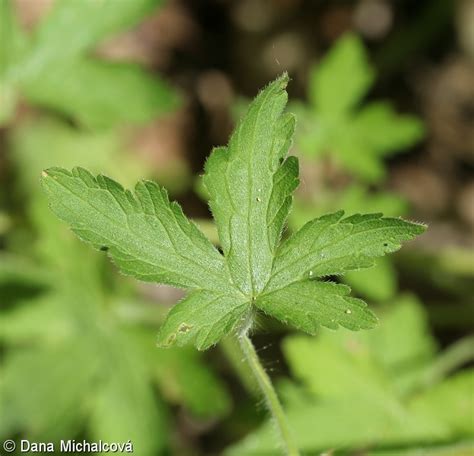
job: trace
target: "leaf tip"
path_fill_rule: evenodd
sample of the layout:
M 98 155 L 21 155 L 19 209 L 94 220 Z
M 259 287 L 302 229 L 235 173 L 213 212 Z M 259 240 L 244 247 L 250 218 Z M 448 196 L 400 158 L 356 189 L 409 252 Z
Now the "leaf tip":
M 416 231 L 417 229 L 417 234 L 421 234 L 425 232 L 428 228 L 428 224 L 421 222 L 412 222 L 415 226 Z

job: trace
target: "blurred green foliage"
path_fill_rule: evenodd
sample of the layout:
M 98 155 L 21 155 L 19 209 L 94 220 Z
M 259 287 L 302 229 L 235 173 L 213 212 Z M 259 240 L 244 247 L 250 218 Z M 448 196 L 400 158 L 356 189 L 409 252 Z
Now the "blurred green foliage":
M 227 451 L 231 454 L 276 454 L 274 430 L 269 422 L 256 430 L 263 414 L 253 396 L 243 399 L 239 381 L 251 393 L 254 385 L 236 344 L 228 337 L 221 347 L 234 371 L 217 376 L 228 367 L 189 349 L 155 349 L 155 335 L 164 318 L 165 306 L 143 297 L 143 293 L 107 265 L 102 256 L 85 248 L 51 215 L 39 190 L 39 174 L 43 168 L 83 166 L 110 175 L 129 186 L 140 177 L 160 174 L 166 186 L 180 192 L 187 184 L 188 175 L 166 169 L 161 173 L 137 158 L 126 136 L 128 125 L 143 123 L 175 108 L 181 98 L 159 75 L 133 63 L 106 60 L 96 49 L 108 39 L 137 25 L 162 6 L 162 0 L 59 0 L 32 31 L 22 28 L 12 0 L 0 0 L 0 123 L 5 155 L 1 156 L 0 263 L 0 439 L 23 437 L 36 440 L 80 438 L 124 441 L 133 439 L 136 454 L 201 455 L 201 443 L 187 433 L 205 434 L 204 445 L 218 448 L 249 435 Z M 309 455 L 333 449 L 335 455 L 412 456 L 471 456 L 474 452 L 473 369 L 464 367 L 474 356 L 473 338 L 465 338 L 441 350 L 426 320 L 440 328 L 471 330 L 473 322 L 472 289 L 473 263 L 471 250 L 449 249 L 422 253 L 415 249 L 399 260 L 397 269 L 438 296 L 424 307 L 412 295 L 399 295 L 397 271 L 391 261 L 384 259 L 374 268 L 348 273 L 343 279 L 359 294 L 378 305 L 382 314 L 380 328 L 368 333 L 324 332 L 313 338 L 296 335 L 285 336 L 281 345 L 289 370 L 281 369 L 278 385 L 297 437 Z M 386 159 L 405 151 L 423 138 L 424 128 L 418 117 L 398 114 L 391 101 L 373 101 L 376 72 L 360 39 L 350 34 L 342 38 L 310 72 L 307 103 L 293 101 L 290 109 L 299 115 L 295 149 L 302 157 L 303 167 L 328 163 L 346 175 L 343 184 L 311 187 L 311 194 L 298 194 L 290 220 L 292 232 L 313 218 L 340 208 L 349 213 L 381 212 L 392 217 L 411 213 L 406 200 L 386 189 Z M 411 20 L 409 34 L 403 31 L 379 50 L 381 66 L 406 59 L 407 52 L 428 36 L 419 19 Z M 436 11 L 427 4 L 422 11 L 434 11 L 445 24 L 450 20 L 454 2 L 437 1 Z M 273 332 L 267 339 L 274 340 L 283 329 L 264 322 L 257 330 Z M 201 219 L 205 232 L 217 243 L 216 229 L 209 219 Z M 18 116 L 22 102 L 37 109 Z M 233 386 L 231 398 L 224 382 Z M 450 292 L 461 305 L 449 300 Z
M 57 119 L 31 116 L 8 131 L 7 142 L 16 177 L 14 198 L 21 202 L 24 218 L 4 216 L 3 232 L 10 253 L 2 253 L 0 261 L 0 300 L 5 307 L 0 314 L 0 340 L 6 351 L 1 365 L 0 398 L 0 437 L 20 435 L 41 441 L 84 436 L 91 440 L 126 441 L 131 438 L 137 453 L 150 455 L 171 446 L 169 405 L 179 404 L 201 419 L 220 416 L 228 411 L 231 401 L 222 383 L 194 351 L 188 350 L 161 351 L 155 348 L 156 328 L 165 310 L 140 299 L 134 289 L 106 268 L 100 255 L 85 251 L 67 230 L 53 219 L 39 190 L 39 177 L 42 169 L 56 164 L 88 166 L 129 182 L 148 173 L 147 167 L 127 150 L 126 131 L 111 127 L 100 131 L 82 130 Z M 108 62 L 92 55 L 93 48 L 106 38 L 136 24 L 160 5 L 161 1 L 147 0 L 56 2 L 51 11 L 30 35 L 20 28 L 9 0 L 0 1 L 0 26 L 2 33 L 0 52 L 0 122 L 6 125 L 12 122 L 18 99 L 23 98 L 33 105 L 51 109 L 85 127 L 110 127 L 147 121 L 177 106 L 178 98 L 165 82 L 134 64 Z
M 82 132 L 61 122 L 44 119 L 22 123 L 9 136 L 11 157 L 17 176 L 16 189 L 24 207 L 26 220 L 7 232 L 6 239 L 10 252 L 0 255 L 0 300 L 5 307 L 0 314 L 0 341 L 7 351 L 1 365 L 0 398 L 1 419 L 0 439 L 16 434 L 40 441 L 76 438 L 85 435 L 89 440 L 122 441 L 132 440 L 136 453 L 151 456 L 175 444 L 170 437 L 171 422 L 170 405 L 184 406 L 192 416 L 207 419 L 222 416 L 229 411 L 231 400 L 222 382 L 204 362 L 200 354 L 190 349 L 159 350 L 155 347 L 156 330 L 164 316 L 165 308 L 138 297 L 135 287 L 117 276 L 107 265 L 101 255 L 88 250 L 52 215 L 39 188 L 39 177 L 42 169 L 53 164 L 81 164 L 96 170 L 105 170 L 129 182 L 146 172 L 143 164 L 127 155 L 119 132 Z
M 426 380 L 426 374 L 441 359 L 444 366 L 449 366 L 450 351 L 437 353 L 436 342 L 430 333 L 423 308 L 417 300 L 410 296 L 403 296 L 386 309 L 379 327 L 371 331 L 353 333 L 343 330 L 336 332 L 323 331 L 318 337 L 313 338 L 297 335 L 286 338 L 283 343 L 283 350 L 293 375 L 298 383 L 287 380 L 280 385 L 294 434 L 302 450 L 308 454 L 317 454 L 328 449 L 341 450 L 370 448 L 369 454 L 383 454 L 391 448 L 394 455 L 412 454 L 418 446 L 433 446 L 432 450 L 426 448 L 422 454 L 438 454 L 438 445 L 453 445 L 453 451 L 461 446 L 467 452 L 474 440 L 473 400 L 474 370 L 466 370 L 445 379 Z M 277 451 L 272 424 L 267 423 L 228 451 L 229 455 L 250 455 L 273 454 Z M 463 350 L 464 360 L 472 359 L 474 352 L 474 342 L 471 338 Z M 447 368 L 443 373 L 443 377 L 450 373 Z
M 117 281 L 105 268 L 102 258 L 85 250 L 81 244 L 57 222 L 49 216 L 49 211 L 42 200 L 37 207 L 38 253 L 36 260 L 40 272 L 32 283 L 40 282 L 46 290 L 31 298 L 21 300 L 15 308 L 0 314 L 0 339 L 10 348 L 2 367 L 3 379 L 0 388 L 1 407 L 10 411 L 0 429 L 0 435 L 21 431 L 32 438 L 51 439 L 69 438 L 80 435 L 85 426 L 89 438 L 113 441 L 133 440 L 140 454 L 155 454 L 156 449 L 168 444 L 165 401 L 182 404 L 199 417 L 219 416 L 229 410 L 230 400 L 222 384 L 209 369 L 204 367 L 197 352 L 190 350 L 159 350 L 155 348 L 156 318 L 147 324 L 129 317 L 145 314 L 146 303 L 141 304 L 121 281 Z M 17 285 L 22 273 L 11 263 Z M 32 268 L 21 278 L 28 286 Z M 9 261 L 2 257 L 4 270 L 8 271 Z M 153 384 L 161 393 L 161 399 L 155 394 Z M 33 377 L 36 387 L 27 388 Z M 155 305 L 154 312 L 159 316 L 160 310 Z
M 299 104 L 293 107 L 299 118 L 300 132 L 297 143 L 298 147 L 306 154 L 310 156 L 326 155 L 362 180 L 368 182 L 380 182 L 387 174 L 382 160 L 393 154 L 398 153 L 418 142 L 424 135 L 423 125 L 417 117 L 410 115 L 400 115 L 396 113 L 391 103 L 378 101 L 365 103 L 361 105 L 375 78 L 375 71 L 369 63 L 367 53 L 361 40 L 354 35 L 349 34 L 341 38 L 321 61 L 313 67 L 309 78 L 308 99 L 308 106 Z
M 7 123 L 14 114 L 17 99 L 22 96 L 31 103 L 58 111 L 87 127 L 107 127 L 124 122 L 137 123 L 146 121 L 177 106 L 178 98 L 167 84 L 156 75 L 151 75 L 136 64 L 106 61 L 91 55 L 91 50 L 106 38 L 134 25 L 161 4 L 162 0 L 103 0 L 59 1 L 54 3 L 52 10 L 36 28 L 32 34 L 27 34 L 19 25 L 10 0 L 1 0 L 0 5 L 0 28 L 2 32 L 2 45 L 0 49 L 0 123 Z
M 382 185 L 387 173 L 384 158 L 400 152 L 419 141 L 424 135 L 423 123 L 413 115 L 398 115 L 389 102 L 364 102 L 364 98 L 374 83 L 376 76 L 375 69 L 370 65 L 367 52 L 362 41 L 356 35 L 348 34 L 339 39 L 322 59 L 311 68 L 308 85 L 308 103 L 294 102 L 292 107 L 298 115 L 299 127 L 295 146 L 304 159 L 321 166 L 327 158 L 351 177 L 352 183 L 335 188 L 324 181 L 309 194 L 296 200 L 290 220 L 290 228 L 297 229 L 314 217 L 333 210 L 344 209 L 348 214 L 373 212 L 396 216 L 408 215 L 408 205 L 401 197 L 383 189 Z M 342 279 L 363 296 L 378 303 L 395 298 L 397 290 L 397 273 L 390 258 L 378 259 L 376 266 L 368 270 L 348 272 Z M 311 182 L 307 186 L 310 191 L 314 188 Z

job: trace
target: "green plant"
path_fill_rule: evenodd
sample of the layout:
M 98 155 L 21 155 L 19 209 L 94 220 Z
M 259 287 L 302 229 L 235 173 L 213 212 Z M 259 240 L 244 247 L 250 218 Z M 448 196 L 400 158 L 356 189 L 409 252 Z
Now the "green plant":
M 49 118 L 34 122 L 24 122 L 8 137 L 15 177 L 14 192 L 20 196 L 25 221 L 17 217 L 4 239 L 9 253 L 0 252 L 0 344 L 2 351 L 0 366 L 0 410 L 8 410 L 0 419 L 0 439 L 20 435 L 30 439 L 55 441 L 83 436 L 91 440 L 132 441 L 137 454 L 149 456 L 171 450 L 182 455 L 185 444 L 174 441 L 170 429 L 176 427 L 172 411 L 176 406 L 191 419 L 212 420 L 224 416 L 229 410 L 231 403 L 226 387 L 200 353 L 190 347 L 159 349 L 154 348 L 155 328 L 163 322 L 165 307 L 139 296 L 134 283 L 117 278 L 97 252 L 89 251 L 51 214 L 37 177 L 43 167 L 55 162 L 65 166 L 77 162 L 94 170 L 102 169 L 127 182 L 132 182 L 146 171 L 143 164 L 127 158 L 117 132 L 83 132 Z
M 377 101 L 360 106 L 363 99 L 373 84 L 375 72 L 369 63 L 366 51 L 363 44 L 357 36 L 349 34 L 341 38 L 321 62 L 313 66 L 310 76 L 308 93 L 309 105 L 295 104 L 294 108 L 300 119 L 300 130 L 297 145 L 306 154 L 310 156 L 330 155 L 340 165 L 363 180 L 369 182 L 380 182 L 385 176 L 383 159 L 408 147 L 419 141 L 424 135 L 423 123 L 415 116 L 397 114 L 390 103 Z
M 339 212 L 314 219 L 292 236 L 281 241 L 282 231 L 292 204 L 292 194 L 298 184 L 298 163 L 296 158 L 287 155 L 295 127 L 295 116 L 282 113 L 287 102 L 286 85 L 289 78 L 285 75 L 268 86 L 258 95 L 237 127 L 227 147 L 216 148 L 206 163 L 204 183 L 210 195 L 210 204 L 218 230 L 222 255 L 185 216 L 177 203 L 169 201 L 166 190 L 151 181 L 138 182 L 134 194 L 106 176 L 94 176 L 84 169 L 76 168 L 70 171 L 54 167 L 43 172 L 42 182 L 52 209 L 58 217 L 67 222 L 78 236 L 109 255 L 122 272 L 142 280 L 167 284 L 189 290 L 189 294 L 171 310 L 159 331 L 158 344 L 165 347 L 194 343 L 198 349 L 207 349 L 230 332 L 236 333 L 279 429 L 287 454 L 299 454 L 281 406 L 268 376 L 260 364 L 248 333 L 252 328 L 255 314 L 260 311 L 313 335 L 321 325 L 334 329 L 340 326 L 353 330 L 375 327 L 377 320 L 363 301 L 350 297 L 348 287 L 315 279 L 373 265 L 374 258 L 397 250 L 402 242 L 424 232 L 425 226 L 393 218 L 385 218 L 380 214 L 355 215 L 346 218 Z
M 111 62 L 89 55 L 94 47 L 106 38 L 132 26 L 163 2 L 159 0 L 104 0 L 58 1 L 31 35 L 26 34 L 17 23 L 11 0 L 1 0 L 0 5 L 0 25 L 3 43 L 0 50 L 0 123 L 4 123 L 11 119 L 20 95 L 32 103 L 53 109 L 73 118 L 85 126 L 106 127 L 126 121 L 134 123 L 144 122 L 163 112 L 169 111 L 176 106 L 177 98 L 165 82 L 155 75 L 148 74 L 139 65 L 121 62 Z
M 312 67 L 309 79 L 309 101 L 305 103 L 293 103 L 293 108 L 298 112 L 300 120 L 297 135 L 297 149 L 304 158 L 303 163 L 323 170 L 318 180 L 306 179 L 306 185 L 303 191 L 298 193 L 289 222 L 291 229 L 298 229 L 313 218 L 336 209 L 343 209 L 347 213 L 381 212 L 387 215 L 407 215 L 409 205 L 398 195 L 392 193 L 383 188 L 384 179 L 387 175 L 387 167 L 384 158 L 416 143 L 423 135 L 424 129 L 421 120 L 411 115 L 398 115 L 389 102 L 364 102 L 364 97 L 375 81 L 375 72 L 368 60 L 367 52 L 361 40 L 356 35 L 348 34 L 337 41 L 322 59 Z M 360 271 L 351 271 L 341 279 L 363 297 L 378 302 L 385 302 L 394 298 L 397 290 L 397 274 L 390 258 L 380 258 L 373 268 Z M 349 180 L 344 186 L 340 183 Z
M 372 456 L 390 455 L 394 456 L 423 455 L 462 456 L 472 454 L 474 434 L 474 397 L 472 393 L 474 386 L 474 368 L 457 371 L 459 367 L 474 359 L 474 339 L 467 336 L 439 353 L 437 343 L 430 331 L 424 307 L 414 296 L 403 295 L 381 310 L 381 323 L 375 330 L 356 333 L 343 330 L 337 332 L 323 331 L 314 339 L 303 335 L 290 335 L 283 340 L 282 348 L 294 380 L 282 378 L 277 385 L 285 404 L 289 420 L 299 447 L 307 454 L 316 455 L 331 449 L 338 455 L 366 454 Z M 240 456 L 274 454 L 277 450 L 271 423 L 267 422 L 227 450 L 226 454 Z
M 398 195 L 381 190 L 370 189 L 360 183 L 351 185 L 339 191 L 329 188 L 316 189 L 308 196 L 296 195 L 294 207 L 289 219 L 289 226 L 294 232 L 313 218 L 321 215 L 337 208 L 342 208 L 347 214 L 379 212 L 389 216 L 406 215 L 408 211 L 406 202 Z M 342 278 L 343 282 L 347 283 L 354 291 L 365 298 L 378 302 L 385 302 L 394 298 L 397 291 L 397 274 L 390 257 L 377 258 L 376 264 L 371 268 L 347 272 Z M 307 183 L 307 187 L 311 188 L 311 183 Z
M 0 314 L 0 341 L 7 349 L 1 365 L 0 408 L 10 411 L 0 421 L 0 436 L 21 432 L 30 438 L 57 440 L 79 436 L 82 429 L 93 440 L 124 441 L 131 439 L 138 454 L 151 455 L 171 444 L 168 434 L 170 423 L 167 403 L 183 405 L 192 415 L 202 418 L 220 417 L 229 410 L 230 399 L 223 385 L 212 370 L 204 364 L 199 353 L 189 348 L 154 349 L 154 328 L 162 319 L 157 306 L 137 299 L 126 284 L 114 278 L 104 267 L 103 259 L 94 252 L 85 251 L 75 238 L 47 214 L 42 201 L 36 205 L 35 225 L 41 242 L 37 243 L 34 259 L 17 256 L 1 256 L 0 291 L 7 285 L 28 286 L 38 290 L 31 296 L 21 299 L 13 309 L 4 309 Z M 153 320 L 146 316 L 153 310 Z M 35 381 L 34 389 L 30 385 L 32 377 Z

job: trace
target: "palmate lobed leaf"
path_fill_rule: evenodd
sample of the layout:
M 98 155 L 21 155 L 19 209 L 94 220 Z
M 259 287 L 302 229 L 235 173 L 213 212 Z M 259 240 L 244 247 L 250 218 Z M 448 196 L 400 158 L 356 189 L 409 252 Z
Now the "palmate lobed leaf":
M 95 47 L 109 37 L 135 25 L 148 14 L 152 12 L 162 4 L 162 0 L 104 0 L 56 1 L 49 12 L 38 25 L 32 33 L 25 33 L 16 20 L 11 0 L 1 0 L 0 5 L 0 27 L 5 33 L 5 44 L 0 51 L 0 122 L 5 122 L 13 116 L 16 102 L 19 93 L 32 103 L 54 109 L 73 118 L 88 127 L 109 127 L 126 122 L 139 124 L 147 121 L 158 115 L 176 108 L 179 102 L 177 94 L 159 77 L 153 76 L 137 65 L 107 61 L 89 56 Z
M 208 348 L 230 332 L 251 325 L 253 313 L 259 310 L 312 334 L 322 325 L 335 329 L 340 325 L 353 330 L 373 327 L 377 320 L 363 302 L 348 296 L 349 289 L 343 285 L 315 282 L 316 278 L 371 266 L 374 258 L 397 250 L 402 242 L 420 234 L 426 227 L 394 218 L 384 218 L 379 214 L 355 215 L 344 219 L 341 212 L 321 217 L 310 222 L 294 235 L 281 243 L 280 239 L 292 202 L 292 194 L 298 184 L 298 164 L 295 157 L 287 157 L 294 130 L 295 118 L 282 112 L 287 101 L 286 86 L 289 78 L 284 75 L 266 87 L 255 99 L 238 125 L 227 146 L 215 149 L 207 162 L 204 182 L 210 195 L 210 204 L 217 226 L 223 254 L 219 252 L 185 216 L 177 203 L 169 201 L 166 191 L 154 182 L 138 182 L 134 193 L 124 189 L 117 183 L 103 176 L 94 177 L 84 169 L 77 168 L 70 172 L 56 167 L 44 172 L 42 181 L 53 211 L 70 225 L 81 238 L 108 253 L 123 272 L 142 280 L 157 282 L 188 289 L 190 293 L 171 310 L 159 333 L 159 344 L 165 346 L 193 343 L 200 349 Z
M 399 152 L 421 140 L 425 132 L 423 124 L 416 116 L 398 114 L 390 103 L 378 101 L 362 105 L 364 98 L 374 83 L 375 73 L 362 40 L 356 35 L 349 33 L 340 38 L 318 64 L 312 67 L 308 83 L 309 106 L 297 106 L 302 118 L 301 134 L 298 139 L 299 147 L 306 154 L 316 156 L 331 154 L 337 161 L 339 165 L 360 179 L 370 183 L 380 182 L 387 174 L 383 161 L 384 157 Z

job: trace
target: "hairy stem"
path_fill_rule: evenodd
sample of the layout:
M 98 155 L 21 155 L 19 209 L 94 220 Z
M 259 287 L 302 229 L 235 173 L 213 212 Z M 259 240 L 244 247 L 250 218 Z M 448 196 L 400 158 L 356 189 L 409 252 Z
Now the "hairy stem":
M 219 345 L 221 350 L 234 371 L 239 378 L 242 385 L 248 393 L 254 396 L 259 396 L 259 386 L 251 368 L 248 363 L 242 363 L 242 350 L 238 338 L 231 336 L 221 339 Z
M 299 451 L 293 440 L 284 411 L 269 377 L 261 364 L 252 342 L 248 336 L 247 331 L 243 331 L 239 336 L 239 340 L 242 350 L 264 396 L 269 410 L 275 422 L 287 455 L 290 456 L 300 456 Z

